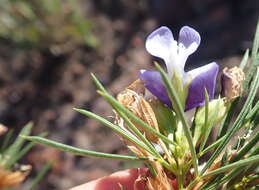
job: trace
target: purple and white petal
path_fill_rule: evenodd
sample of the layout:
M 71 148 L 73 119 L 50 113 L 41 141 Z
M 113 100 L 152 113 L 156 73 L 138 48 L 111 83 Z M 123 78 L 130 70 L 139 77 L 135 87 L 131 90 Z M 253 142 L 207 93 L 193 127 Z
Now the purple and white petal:
M 162 81 L 162 79 L 160 73 L 157 71 L 144 70 L 140 70 L 139 78 L 144 81 L 145 87 L 155 96 L 162 102 L 170 107 L 171 107 L 171 102 L 167 94 L 166 88 L 165 87 Z
M 213 99 L 215 90 L 217 74 L 218 74 L 219 66 L 214 62 L 209 64 L 195 69 L 188 72 L 188 74 L 192 77 L 192 81 L 189 87 L 188 95 L 186 100 L 185 111 L 187 111 L 196 107 L 201 106 L 205 104 L 205 95 L 204 97 L 205 88 L 207 89 L 209 97 L 209 100 Z
M 145 45 L 146 46 L 146 50 L 152 55 L 163 59 L 166 63 L 169 61 L 172 49 L 175 45 L 177 48 L 177 42 L 174 40 L 173 35 L 169 28 L 164 26 L 162 26 L 151 33 L 147 38 Z M 176 48 L 175 48 L 176 50 L 178 49 Z
M 199 33 L 194 29 L 188 26 L 183 26 L 185 27 L 182 27 L 179 33 L 179 37 L 178 42 L 179 45 L 183 45 L 186 50 L 187 52 L 188 50 L 188 55 L 189 55 L 196 51 L 196 50 L 200 44 L 201 39 Z

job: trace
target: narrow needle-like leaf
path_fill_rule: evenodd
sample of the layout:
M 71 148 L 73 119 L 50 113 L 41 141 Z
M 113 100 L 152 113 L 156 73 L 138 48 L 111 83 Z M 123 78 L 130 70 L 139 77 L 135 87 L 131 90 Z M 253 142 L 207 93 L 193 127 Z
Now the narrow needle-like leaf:
M 155 136 L 160 138 L 166 142 L 168 143 L 172 143 L 170 139 L 163 135 L 155 129 L 154 128 L 150 126 L 145 122 L 135 115 L 130 111 L 118 102 L 115 98 L 108 94 L 103 92 L 98 91 L 98 93 L 102 96 L 112 105 L 128 116 L 131 120 L 135 122 L 139 125 L 143 127 L 143 128 L 151 133 Z
M 231 122 L 232 117 L 233 119 L 234 112 L 236 109 L 236 107 L 238 103 L 240 98 L 236 98 L 230 105 L 226 116 L 225 117 L 219 129 L 218 133 L 218 137 L 217 137 L 218 139 L 225 135 L 226 134 Z
M 86 116 L 94 119 L 98 121 L 104 125 L 110 128 L 116 132 L 121 135 L 128 140 L 137 145 L 150 152 L 152 152 L 146 145 L 133 135 L 130 133 L 126 131 L 125 131 L 118 126 L 103 118 L 89 111 L 81 109 L 78 109 L 74 108 L 74 110 Z
M 161 157 L 160 155 L 152 145 L 147 139 L 139 130 L 129 119 L 126 115 L 119 110 L 116 110 L 117 112 L 123 119 L 126 123 L 129 128 L 145 143 L 152 152 L 150 152 L 156 156 Z
M 207 90 L 205 87 L 205 118 L 204 127 L 203 125 L 202 133 L 201 133 L 203 136 L 200 147 L 200 153 L 203 150 L 206 143 L 208 137 L 210 133 L 210 129 L 212 128 L 208 129 L 208 123 L 209 107 L 209 99 Z M 214 112 L 213 115 L 215 114 Z
M 42 137 L 34 136 L 22 136 L 21 134 L 21 137 L 25 139 L 36 143 L 45 145 L 56 148 L 63 151 L 68 152 L 70 152 L 76 155 L 85 156 L 98 157 L 103 158 L 118 159 L 123 160 L 140 161 L 147 160 L 147 158 L 141 157 L 130 156 L 114 154 L 105 153 L 93 151 L 86 150 L 78 148 L 64 144 L 47 139 Z
M 32 180 L 29 190 L 34 190 L 38 184 L 43 178 L 50 169 L 52 167 L 52 163 L 50 162 L 48 162 L 48 163 L 44 165 L 44 167 L 39 171 L 41 172 L 37 173 L 36 177 Z
M 108 93 L 106 90 L 97 78 L 92 72 L 91 75 L 92 79 L 96 86 L 100 91 Z
M 224 137 L 223 137 L 219 139 L 215 142 L 207 147 L 199 153 L 199 157 L 203 156 L 204 154 L 215 148 L 221 143 L 222 143 L 222 142 L 224 139 Z
M 31 148 L 36 144 L 32 142 L 31 142 L 27 144 L 20 150 L 18 152 L 16 155 L 17 156 L 10 157 L 8 161 L 8 163 L 10 166 L 14 164 L 20 159 L 29 151 L 31 150 Z M 47 135 L 47 133 L 43 133 L 38 136 L 42 137 L 46 137 Z
M 247 49 L 242 59 L 239 67 L 242 69 L 244 69 L 247 63 L 248 63 L 249 53 L 249 49 Z
M 240 169 L 238 168 L 235 169 L 228 174 L 226 175 L 222 178 L 216 181 L 217 182 L 210 185 L 211 186 L 206 186 L 206 184 L 199 189 L 201 190 L 214 190 L 218 188 L 216 187 L 219 187 L 225 183 L 229 181 L 235 177 L 240 173 Z
M 259 57 L 258 53 L 259 49 L 259 19 L 258 21 L 256 31 L 254 39 L 254 41 L 253 45 L 251 59 L 252 57 L 252 63 L 249 68 L 249 69 L 246 73 L 245 80 L 243 86 L 243 90 L 244 88 L 245 92 L 249 92 L 248 90 L 249 84 L 256 71 L 256 70 L 259 65 Z M 243 93 L 246 94 L 248 93 Z
M 3 143 L 2 143 L 0 152 L 2 152 L 6 149 L 9 144 L 14 131 L 13 129 L 12 129 L 8 131 L 3 140 Z
M 255 58 L 257 56 L 259 49 L 259 21 L 258 19 L 256 30 L 253 44 L 252 53 L 252 58 Z
M 30 142 L 32 143 L 27 144 L 21 151 L 16 154 L 18 155 L 9 158 L 8 162 L 8 166 L 12 166 L 14 164 L 26 154 L 34 145 L 34 143 Z
M 257 132 L 257 134 L 244 146 L 242 148 L 237 154 L 231 161 L 232 162 L 234 162 L 240 159 L 249 151 L 255 146 L 253 145 L 256 145 L 259 140 L 259 132 Z
M 14 142 L 4 153 L 4 155 L 8 158 L 12 158 L 10 159 L 6 159 L 3 164 L 6 168 L 10 168 L 14 163 L 13 160 L 16 160 L 16 157 L 20 155 L 18 153 L 23 145 L 24 141 L 24 139 L 18 136 L 16 140 Z M 30 122 L 23 128 L 19 134 L 20 135 L 30 135 L 33 124 Z
M 248 114 L 245 119 L 245 123 L 246 122 L 252 118 L 255 114 L 257 114 L 258 111 L 259 113 L 259 100 L 256 104 Z
M 207 173 L 200 177 L 204 178 L 215 175 L 225 172 L 229 170 L 244 166 L 247 166 L 248 164 L 257 163 L 259 162 L 259 155 L 255 155 L 257 156 L 253 156 L 246 159 L 235 162 L 222 167 L 214 170 Z

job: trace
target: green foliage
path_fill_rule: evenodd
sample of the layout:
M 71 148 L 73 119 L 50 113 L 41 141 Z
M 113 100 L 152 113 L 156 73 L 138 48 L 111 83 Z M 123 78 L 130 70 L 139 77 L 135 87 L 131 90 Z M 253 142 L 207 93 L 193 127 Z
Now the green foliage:
M 18 136 L 11 144 L 9 144 L 12 132 L 11 130 L 9 133 L 7 133 L 6 137 L 2 143 L 2 147 L 0 154 L 0 166 L 5 168 L 6 169 L 11 169 L 14 165 L 24 154 L 30 150 L 27 146 L 24 146 L 25 141 L 26 140 Z M 29 123 L 21 130 L 20 135 L 30 135 L 32 127 L 32 123 Z M 32 145 L 32 143 L 29 144 Z M 31 145 L 30 148 L 32 147 Z
M 71 50 L 77 45 L 86 44 L 87 46 L 94 47 L 98 44 L 91 32 L 91 22 L 83 17 L 79 1 L 69 0 L 2 0 L 0 4 L 0 37 L 7 39 L 19 44 L 24 47 L 33 47 L 50 49 L 54 53 L 62 53 Z

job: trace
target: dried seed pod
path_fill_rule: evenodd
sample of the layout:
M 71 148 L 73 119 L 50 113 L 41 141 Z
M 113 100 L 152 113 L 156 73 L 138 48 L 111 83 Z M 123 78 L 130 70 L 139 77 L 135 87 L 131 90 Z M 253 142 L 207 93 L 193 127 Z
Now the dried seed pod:
M 245 77 L 244 73 L 242 69 L 235 66 L 235 67 L 228 69 L 230 68 L 225 68 L 223 69 L 223 73 L 221 78 L 222 90 L 222 96 L 226 97 L 227 100 L 230 101 L 241 95 L 242 91 L 242 84 L 245 78 Z

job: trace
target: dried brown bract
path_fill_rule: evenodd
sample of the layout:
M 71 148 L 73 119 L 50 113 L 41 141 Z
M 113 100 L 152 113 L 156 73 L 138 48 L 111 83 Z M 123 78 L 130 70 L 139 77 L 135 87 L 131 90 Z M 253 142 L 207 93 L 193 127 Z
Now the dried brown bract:
M 133 113 L 149 125 L 156 129 L 157 130 L 159 130 L 155 114 L 150 105 L 144 98 L 144 94 L 145 90 L 143 82 L 141 80 L 137 80 L 134 82 L 128 87 L 125 90 L 118 94 L 117 99 L 121 104 L 127 108 Z M 138 129 L 142 131 L 150 141 L 155 142 L 157 141 L 157 137 L 146 131 L 145 130 L 142 126 L 140 126 L 135 123 L 134 123 L 138 128 Z
M 245 78 L 245 77 L 244 73 L 242 69 L 235 66 L 235 67 L 228 69 L 230 68 L 224 68 L 223 70 L 223 74 L 221 79 L 222 81 L 222 95 L 227 98 L 226 99 L 230 101 L 241 95 L 243 89 L 242 88 L 242 84 Z
M 31 166 L 29 165 L 21 165 L 19 169 L 20 170 L 15 171 L 11 171 L 3 168 L 0 168 L 0 189 L 4 188 L 11 187 L 15 186 L 23 182 L 26 177 L 30 172 L 31 170 Z
M 152 127 L 159 131 L 158 123 L 154 112 L 151 106 L 147 100 L 145 100 L 144 96 L 145 90 L 143 82 L 141 80 L 137 80 L 128 87 L 125 90 L 118 94 L 117 99 L 120 103 L 145 122 Z M 157 175 L 155 176 L 146 176 L 138 180 L 145 182 L 147 190 L 173 190 L 172 186 L 170 183 L 170 178 L 168 178 L 164 169 L 161 164 L 156 161 L 150 153 L 134 144 L 123 139 L 127 145 L 129 149 L 137 155 L 143 157 L 149 157 L 149 163 L 154 170 L 156 171 Z M 149 140 L 155 143 L 161 144 L 160 140 L 156 137 L 147 131 L 141 126 L 133 122 L 133 123 L 147 138 Z M 116 122 L 120 127 L 124 129 L 129 130 L 125 123 L 124 123 L 123 119 L 116 115 Z
M 167 176 L 162 166 L 158 163 L 154 163 L 152 166 L 154 167 L 157 172 L 157 174 L 158 175 L 154 176 L 147 177 L 146 186 L 148 190 L 174 190 L 171 183 L 170 184 L 170 180 Z

